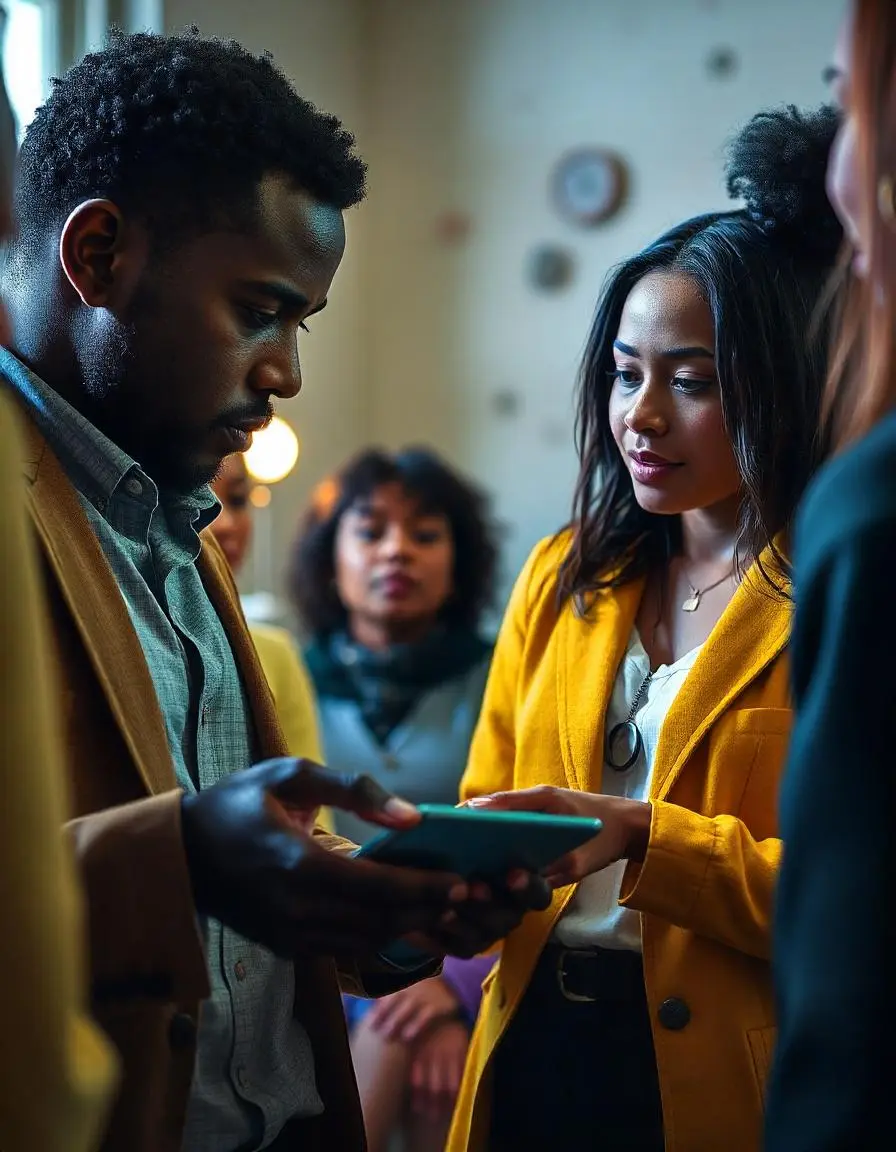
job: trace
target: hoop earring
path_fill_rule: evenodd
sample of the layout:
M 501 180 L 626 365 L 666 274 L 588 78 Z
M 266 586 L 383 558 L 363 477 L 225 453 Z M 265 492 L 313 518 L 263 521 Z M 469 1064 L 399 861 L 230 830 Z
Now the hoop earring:
M 896 185 L 892 176 L 886 175 L 879 180 L 877 188 L 877 205 L 880 216 L 889 227 L 896 229 Z

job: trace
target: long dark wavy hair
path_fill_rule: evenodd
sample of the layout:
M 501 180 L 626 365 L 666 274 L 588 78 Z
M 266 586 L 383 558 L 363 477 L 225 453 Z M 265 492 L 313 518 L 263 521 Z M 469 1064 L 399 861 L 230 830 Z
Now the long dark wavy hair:
M 731 145 L 727 170 L 728 193 L 745 199 L 745 209 L 701 215 L 673 228 L 611 273 L 598 303 L 580 373 L 577 402 L 576 440 L 580 463 L 572 517 L 573 540 L 560 571 L 559 594 L 583 612 L 592 593 L 603 587 L 617 586 L 658 569 L 681 549 L 681 518 L 647 513 L 636 502 L 631 478 L 611 433 L 608 410 L 614 367 L 613 347 L 627 295 L 644 276 L 659 269 L 691 277 L 708 303 L 715 327 L 715 353 L 724 422 L 739 470 L 742 485 L 735 544 L 736 563 L 741 575 L 790 524 L 801 495 L 827 448 L 819 428 L 819 413 L 827 364 L 828 316 L 818 312 L 843 234 L 825 195 L 825 165 L 837 126 L 837 113 L 828 106 L 804 115 L 789 107 L 755 117 Z M 775 567 L 786 573 L 786 559 L 774 549 Z M 776 575 L 766 572 L 773 587 L 783 587 Z
M 441 621 L 448 627 L 475 630 L 482 614 L 492 601 L 497 555 L 496 534 L 485 495 L 427 447 L 408 447 L 394 454 L 371 448 L 352 458 L 337 474 L 320 483 L 302 520 L 293 550 L 288 579 L 292 601 L 310 634 L 318 640 L 347 627 L 347 612 L 337 592 L 335 577 L 335 542 L 339 524 L 346 511 L 384 485 L 397 483 L 407 495 L 417 500 L 423 512 L 443 515 L 448 522 L 454 546 L 453 594 L 442 608 Z

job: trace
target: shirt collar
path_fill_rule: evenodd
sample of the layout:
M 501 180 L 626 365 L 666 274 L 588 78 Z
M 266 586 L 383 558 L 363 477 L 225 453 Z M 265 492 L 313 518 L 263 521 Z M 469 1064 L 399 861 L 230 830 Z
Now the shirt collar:
M 135 480 L 147 497 L 153 497 L 152 503 L 159 504 L 160 494 L 154 482 L 126 452 L 115 444 L 52 388 L 8 350 L 0 347 L 0 371 L 26 404 L 39 430 L 57 456 L 76 489 L 104 515 L 112 501 L 122 493 L 129 493 L 128 482 L 136 490 Z M 200 532 L 216 518 L 221 507 L 208 485 L 203 485 L 186 494 L 162 493 L 160 501 L 174 512 L 185 513 L 195 532 Z

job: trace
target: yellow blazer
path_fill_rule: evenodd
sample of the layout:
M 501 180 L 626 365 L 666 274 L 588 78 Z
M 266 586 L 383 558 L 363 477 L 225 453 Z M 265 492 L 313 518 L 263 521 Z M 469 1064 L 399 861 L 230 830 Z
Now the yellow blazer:
M 110 1046 L 86 1016 L 87 976 L 83 953 L 81 906 L 72 860 L 59 830 L 68 811 L 68 794 L 53 695 L 50 686 L 49 641 L 33 540 L 29 531 L 20 478 L 21 459 L 13 412 L 5 396 L 0 395 L 0 652 L 3 664 L 0 725 L 0 930 L 7 973 L 0 983 L 0 1148 L 5 1152 L 88 1152 L 97 1145 L 115 1083 L 115 1060 Z
M 183 1123 L 193 1074 L 198 1014 L 210 986 L 180 831 L 180 799 L 163 720 L 145 657 L 117 584 L 75 492 L 58 461 L 34 426 L 28 423 L 24 466 L 27 501 L 43 561 L 51 623 L 49 640 L 73 817 L 67 826 L 84 884 L 93 1012 L 121 1055 L 122 1085 L 102 1147 L 104 1152 L 180 1152 Z M 338 965 L 328 957 L 297 955 L 295 1012 L 311 1037 L 319 1092 L 326 1106 L 323 1115 L 290 1126 L 290 1145 L 303 1152 L 321 1149 L 360 1150 L 364 1145 L 363 1123 L 350 1057 L 339 990 L 378 995 L 402 986 L 409 978 L 373 958 L 361 974 L 353 962 Z M 232 646 L 252 715 L 256 761 L 286 754 L 286 746 L 269 689 L 243 616 L 230 570 L 210 532 L 196 566 Z M 324 847 L 344 849 L 347 842 L 321 834 Z
M 790 602 L 772 594 L 754 569 L 747 575 L 702 650 L 668 714 L 659 739 L 651 788 L 653 815 L 648 849 L 642 865 L 628 865 L 621 902 L 641 913 L 644 968 L 661 1089 L 667 1152 L 756 1152 L 760 1148 L 764 1087 L 774 1035 L 773 999 L 769 964 L 771 903 L 780 857 L 776 804 L 791 723 L 786 647 L 791 619 Z M 592 792 L 601 791 L 605 713 L 643 593 L 643 581 L 600 593 L 586 619 L 577 617 L 568 604 L 557 611 L 556 573 L 569 541 L 563 537 L 542 543 L 532 555 L 514 591 L 499 639 L 462 790 L 463 797 L 544 783 Z M 488 1147 L 490 1060 L 525 991 L 537 960 L 574 888 L 559 891 L 547 912 L 531 914 L 505 942 L 500 962 L 488 979 L 448 1144 L 450 1152 Z M 688 1003 L 690 1022 L 673 1032 L 660 1023 L 659 1005 L 673 996 Z M 582 1060 L 599 1059 L 600 1037 L 591 1051 Z M 600 1149 L 600 1133 L 595 1131 L 593 1149 Z
M 291 635 L 285 628 L 253 622 L 249 624 L 249 630 L 267 681 L 270 687 L 288 752 L 292 756 L 322 763 L 322 752 L 314 693 L 310 678 Z

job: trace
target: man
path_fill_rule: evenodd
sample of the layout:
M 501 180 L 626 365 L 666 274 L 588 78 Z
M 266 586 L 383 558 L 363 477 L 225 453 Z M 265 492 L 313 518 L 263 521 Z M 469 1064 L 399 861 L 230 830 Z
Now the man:
M 31 1152 L 90 1152 L 96 1145 L 114 1083 L 114 1061 L 110 1048 L 83 1014 L 86 985 L 81 943 L 79 907 L 71 863 L 59 832 L 66 808 L 63 762 L 47 682 L 47 641 L 34 544 L 29 531 L 22 492 L 20 447 L 12 402 L 0 394 L 0 652 L 3 689 L 0 698 L 0 930 L 6 961 L 15 977 L 0 986 L 0 1149 L 27 1149 Z M 0 71 L 0 243 L 5 243 L 12 230 L 12 176 L 15 148 L 14 124 Z M 6 317 L 0 308 L 0 343 L 9 339 Z M 0 45 L 6 15 L 0 7 Z
M 94 1010 L 123 1055 L 124 1082 L 105 1148 L 119 1152 L 241 1152 L 252 1149 L 361 1148 L 363 1136 L 332 959 L 338 956 L 346 987 L 381 993 L 413 976 L 376 952 L 405 937 L 431 952 L 475 953 L 516 925 L 525 907 L 547 902 L 544 888 L 527 875 L 501 897 L 470 890 L 456 877 L 390 869 L 326 850 L 325 838 L 307 833 L 308 813 L 322 803 L 345 806 L 388 825 L 411 823 L 418 814 L 362 781 L 343 781 L 283 756 L 282 737 L 223 556 L 203 531 L 218 508 L 207 487 L 225 455 L 242 448 L 271 415 L 271 398 L 299 391 L 298 332 L 322 308 L 345 247 L 342 212 L 364 196 L 364 169 L 341 125 L 301 100 L 269 59 L 193 33 L 178 38 L 118 34 L 59 81 L 24 138 L 17 189 L 18 234 L 11 245 L 3 286 L 17 332 L 0 370 L 31 423 L 27 475 L 30 508 L 45 560 L 76 815 L 71 828 L 87 889 Z

